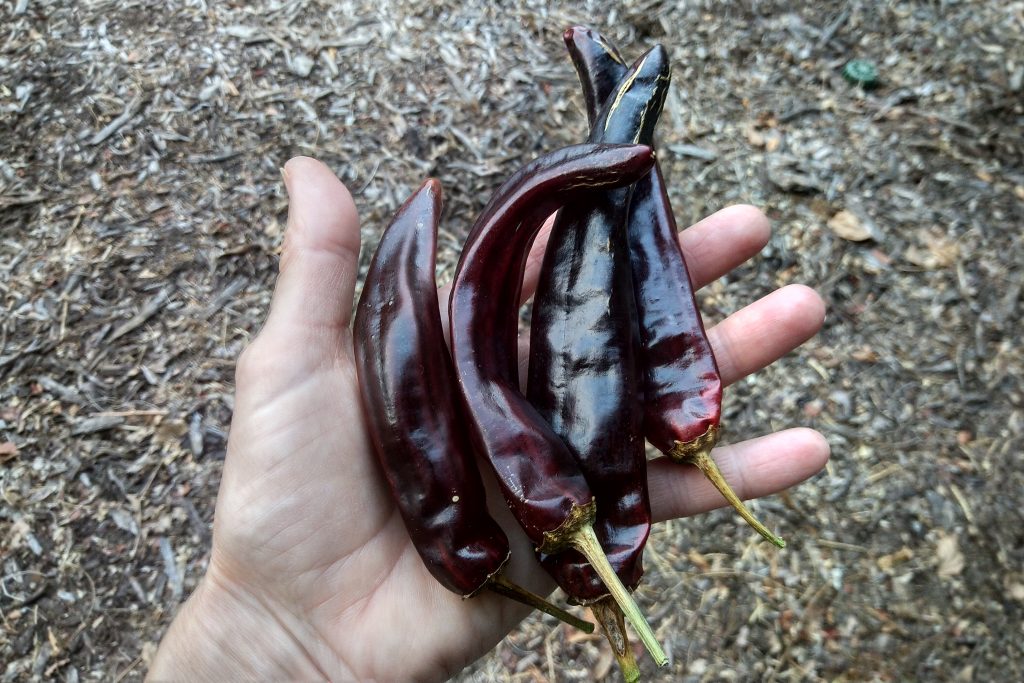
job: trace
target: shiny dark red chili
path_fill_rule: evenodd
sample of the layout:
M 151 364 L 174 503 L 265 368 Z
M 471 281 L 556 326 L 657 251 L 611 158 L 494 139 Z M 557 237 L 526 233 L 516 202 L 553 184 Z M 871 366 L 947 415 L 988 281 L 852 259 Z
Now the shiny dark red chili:
M 517 315 L 523 267 L 533 238 L 547 216 L 558 207 L 597 192 L 630 184 L 648 171 L 654 159 L 647 147 L 582 144 L 549 153 L 526 165 L 500 187 L 467 238 L 454 279 L 450 302 L 452 353 L 476 448 L 489 459 L 512 513 L 541 552 L 557 552 L 570 545 L 584 553 L 594 566 L 656 660 L 664 664 L 666 657 L 632 599 L 607 562 L 591 527 L 595 505 L 593 495 L 569 449 L 521 393 L 518 380 Z
M 441 185 L 431 178 L 407 200 L 381 238 L 370 267 L 357 308 L 353 330 L 354 353 L 363 407 L 374 449 L 413 544 L 432 575 L 448 589 L 468 598 L 485 587 L 544 611 L 587 631 L 593 627 L 542 600 L 499 576 L 510 555 L 508 538 L 487 511 L 484 489 L 466 433 L 466 422 L 455 384 L 453 368 L 444 340 L 434 275 L 437 226 L 441 207 Z
M 610 95 L 618 86 L 626 74 L 629 67 L 613 43 L 597 31 L 583 26 L 575 26 L 566 30 L 562 36 L 580 81 L 589 124 L 592 129 L 594 124 Z
M 519 392 L 517 351 L 518 305 L 522 271 L 532 239 L 546 217 L 564 203 L 608 187 L 629 184 L 648 169 L 653 160 L 646 147 L 579 145 L 545 155 L 525 166 L 498 189 L 492 206 L 472 228 L 461 256 L 453 284 L 450 303 L 452 353 L 463 397 L 472 419 L 469 429 L 480 452 L 486 454 L 495 470 L 510 508 L 532 541 L 543 550 L 557 550 L 566 543 L 560 535 L 567 520 L 592 516 L 593 495 L 567 447 Z
M 672 459 L 697 466 L 745 520 L 764 537 L 782 548 L 785 544 L 752 515 L 725 481 L 710 454 L 719 437 L 723 382 L 703 324 L 683 254 L 678 241 L 678 230 L 658 164 L 634 187 L 629 215 L 629 242 L 644 372 L 644 432 L 646 439 Z M 565 33 L 566 43 L 582 83 L 589 118 L 593 118 L 613 92 L 608 84 L 614 76 L 624 77 L 626 68 L 612 43 L 592 30 L 576 26 Z M 652 145 L 652 138 L 644 136 L 637 141 Z
M 643 574 L 642 557 L 651 522 L 640 399 L 641 377 L 637 360 L 636 317 L 626 226 L 631 187 L 609 190 L 564 206 L 554 223 L 539 276 L 532 313 L 528 392 L 529 400 L 571 450 L 597 500 L 595 531 L 613 568 L 625 587 L 636 588 Z M 669 65 L 665 50 L 658 45 L 636 62 L 596 120 L 588 141 L 598 143 L 627 143 L 650 134 L 663 105 L 669 81 Z M 607 590 L 586 559 L 571 550 L 541 559 L 543 565 L 572 599 L 586 604 L 607 595 Z
M 585 102 L 589 126 L 593 128 L 608 97 L 619 86 L 629 67 L 615 46 L 599 33 L 586 27 L 576 26 L 566 30 L 563 35 L 563 39 L 578 72 Z

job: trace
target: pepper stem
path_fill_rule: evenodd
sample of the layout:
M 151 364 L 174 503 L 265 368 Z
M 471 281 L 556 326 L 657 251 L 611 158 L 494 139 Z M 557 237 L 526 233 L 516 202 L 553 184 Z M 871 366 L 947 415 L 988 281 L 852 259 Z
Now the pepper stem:
M 696 466 L 744 520 L 764 538 L 780 548 L 784 548 L 787 544 L 783 539 L 775 535 L 762 523 L 756 518 L 750 510 L 746 507 L 727 482 L 710 454 L 710 448 L 706 449 L 690 451 L 683 457 L 674 459 Z M 674 453 L 678 449 L 673 449 Z
M 607 560 L 591 524 L 587 523 L 576 531 L 568 540 L 573 547 L 586 557 L 636 632 L 647 650 L 658 666 L 664 666 L 669 661 L 640 609 Z
M 640 672 L 625 630 L 624 617 L 622 611 L 614 600 L 609 597 L 603 597 L 590 606 L 593 614 L 610 645 L 626 683 L 636 683 L 640 677 Z
M 501 575 L 491 577 L 486 585 L 491 591 L 525 605 L 532 607 L 584 632 L 589 634 L 594 632 L 594 625 L 554 605 L 543 598 L 520 586 L 510 581 Z

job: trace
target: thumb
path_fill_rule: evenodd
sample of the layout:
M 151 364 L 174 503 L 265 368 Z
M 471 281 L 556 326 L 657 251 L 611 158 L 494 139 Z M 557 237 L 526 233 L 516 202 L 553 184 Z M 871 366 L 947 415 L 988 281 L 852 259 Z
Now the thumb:
M 347 329 L 351 318 L 360 244 L 359 221 L 350 192 L 322 162 L 298 156 L 287 163 L 282 171 L 289 198 L 289 213 L 278 278 L 273 297 L 269 317 L 259 336 L 273 345 L 293 343 L 308 346 L 312 342 L 334 339 Z M 314 344 L 323 348 L 334 348 L 334 344 Z

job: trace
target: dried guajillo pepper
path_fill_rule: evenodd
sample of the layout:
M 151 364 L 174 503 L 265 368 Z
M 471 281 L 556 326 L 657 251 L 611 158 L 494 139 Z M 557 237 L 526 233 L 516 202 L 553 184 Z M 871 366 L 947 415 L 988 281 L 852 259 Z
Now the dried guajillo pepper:
M 562 37 L 579 74 L 585 102 L 589 126 L 593 129 L 603 107 L 610 94 L 620 85 L 629 67 L 615 46 L 599 33 L 586 27 L 576 26 L 566 30 Z
M 580 81 L 589 124 L 592 129 L 606 102 L 625 76 L 629 68 L 614 44 L 601 34 L 587 27 L 577 26 L 567 29 L 563 34 L 563 39 Z
M 523 167 L 501 186 L 471 230 L 460 257 L 451 292 L 450 307 L 452 353 L 474 444 L 489 460 L 511 511 L 539 552 L 553 554 L 572 546 L 588 558 L 659 666 L 668 661 L 635 602 L 610 567 L 591 526 L 595 513 L 595 499 L 571 452 L 520 391 L 518 373 L 518 307 L 524 267 L 530 244 L 547 216 L 560 206 L 597 192 L 632 183 L 650 168 L 654 158 L 648 147 L 583 144 L 548 153 Z
M 626 587 L 634 590 L 643 575 L 642 556 L 651 526 L 640 398 L 642 380 L 636 357 L 637 331 L 626 224 L 631 188 L 610 189 L 561 208 L 551 231 L 534 296 L 527 398 L 569 447 L 598 502 L 594 530 L 617 575 Z M 658 45 L 643 56 L 628 72 L 594 124 L 589 143 L 629 143 L 649 133 L 663 105 L 669 81 L 669 63 L 664 49 Z M 544 567 L 574 601 L 592 605 L 629 682 L 640 677 L 623 631 L 617 630 L 621 621 L 615 602 L 608 600 L 608 591 L 586 559 L 573 549 L 540 558 Z
M 678 231 L 659 165 L 655 164 L 647 176 L 635 185 L 629 211 L 629 240 L 644 373 L 644 437 L 674 461 L 696 465 L 730 504 L 762 536 L 780 548 L 786 544 L 754 517 L 727 483 L 710 454 L 719 437 L 723 382 L 696 303 L 695 294 L 678 240 Z M 613 92 L 608 86 L 611 75 L 625 76 L 626 69 L 611 41 L 588 29 L 576 27 L 565 31 L 564 39 L 579 75 L 591 121 Z M 640 143 L 653 144 L 651 136 L 638 138 Z
M 508 538 L 487 511 L 483 484 L 465 431 L 465 418 L 457 392 L 453 368 L 443 335 L 434 275 L 437 226 L 441 207 L 441 185 L 431 178 L 405 202 L 384 233 L 371 263 L 357 308 L 353 330 L 355 359 L 363 406 L 375 450 L 411 539 L 430 573 L 448 589 L 467 598 L 486 588 L 541 610 L 590 633 L 594 627 L 502 577 L 501 572 L 510 555 Z

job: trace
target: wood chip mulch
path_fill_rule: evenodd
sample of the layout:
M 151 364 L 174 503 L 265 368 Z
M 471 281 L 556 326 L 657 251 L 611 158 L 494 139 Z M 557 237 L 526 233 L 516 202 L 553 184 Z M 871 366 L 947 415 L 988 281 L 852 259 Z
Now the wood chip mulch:
M 783 361 L 729 389 L 725 416 L 731 441 L 801 424 L 822 430 L 834 449 L 828 470 L 802 486 L 754 504 L 759 515 L 791 542 L 781 553 L 765 546 L 727 510 L 661 525 L 653 535 L 640 599 L 672 659 L 660 672 L 641 656 L 645 681 L 785 681 L 1024 680 L 1020 625 L 1024 619 L 1024 361 L 1020 343 L 1024 252 L 1024 2 L 713 2 L 521 3 L 316 1 L 194 2 L 9 0 L 0 11 L 0 680 L 140 680 L 173 613 L 203 574 L 232 405 L 234 360 L 263 323 L 276 271 L 287 207 L 278 169 L 294 154 L 326 160 L 352 190 L 363 219 L 363 268 L 390 213 L 429 174 L 441 179 L 446 193 L 441 276 L 448 277 L 469 222 L 498 182 L 531 156 L 583 138 L 586 118 L 560 33 L 575 22 L 602 28 L 631 56 L 661 41 L 670 49 L 675 74 L 661 129 L 660 151 L 681 225 L 738 201 L 762 206 L 773 220 L 773 238 L 760 257 L 701 292 L 706 317 L 713 322 L 782 285 L 799 281 L 815 287 L 829 303 L 824 332 Z M 618 680 L 606 645 L 531 617 L 460 681 Z M 880 86 L 868 92 L 843 80 L 842 67 L 852 57 L 873 61 Z

